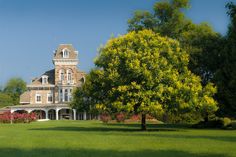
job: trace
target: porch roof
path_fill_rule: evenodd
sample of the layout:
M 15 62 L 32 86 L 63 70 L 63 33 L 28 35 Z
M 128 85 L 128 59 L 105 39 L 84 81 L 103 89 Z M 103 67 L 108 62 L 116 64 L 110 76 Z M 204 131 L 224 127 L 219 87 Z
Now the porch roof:
M 68 104 L 31 104 L 27 105 L 22 105 L 8 106 L 7 108 L 11 109 L 15 109 L 18 108 L 16 109 L 23 108 L 21 109 L 28 108 L 47 108 L 62 107 L 70 107 L 70 105 Z

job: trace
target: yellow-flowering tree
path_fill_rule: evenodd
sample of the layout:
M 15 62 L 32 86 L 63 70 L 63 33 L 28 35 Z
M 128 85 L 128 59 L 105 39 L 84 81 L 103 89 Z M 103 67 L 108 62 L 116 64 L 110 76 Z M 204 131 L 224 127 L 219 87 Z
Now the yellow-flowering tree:
M 137 32 L 131 32 L 125 35 L 115 38 L 110 39 L 105 46 L 101 49 L 99 54 L 95 61 L 96 68 L 91 71 L 87 77 L 86 82 L 83 87 L 79 89 L 75 92 L 74 101 L 73 103 L 76 108 L 84 109 L 89 105 L 95 106 L 98 110 L 110 112 L 119 112 L 138 113 L 142 115 L 142 122 L 141 126 L 142 130 L 146 130 L 146 114 L 161 114 L 166 112 L 181 113 L 200 112 L 205 116 L 217 110 L 217 103 L 212 97 L 216 91 L 215 87 L 211 84 L 207 84 L 204 88 L 201 84 L 200 78 L 189 71 L 188 66 L 189 58 L 187 53 L 180 49 L 179 43 L 175 40 L 166 37 L 162 37 L 155 33 L 149 30 L 145 30 Z

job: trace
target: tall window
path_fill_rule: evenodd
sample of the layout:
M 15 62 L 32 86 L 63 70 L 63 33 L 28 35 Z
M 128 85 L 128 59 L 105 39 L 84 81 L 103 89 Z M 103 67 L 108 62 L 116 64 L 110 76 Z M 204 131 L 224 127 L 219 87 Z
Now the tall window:
M 63 49 L 63 58 L 69 58 L 69 51 L 67 49 Z
M 41 94 L 36 94 L 35 98 L 36 96 L 35 100 L 36 98 L 36 103 L 41 103 L 42 101 Z
M 71 83 L 72 81 L 72 70 L 68 69 L 70 70 L 67 70 L 67 81 Z
M 47 96 L 47 101 L 48 103 L 52 103 L 53 101 L 53 97 L 52 93 L 48 93 Z
M 69 100 L 71 103 L 72 99 L 72 89 L 69 89 Z
M 64 102 L 68 102 L 69 100 L 69 98 L 68 89 L 65 89 L 65 95 L 63 96 L 65 96 L 64 100 L 66 101 Z
M 60 88 L 59 93 L 60 102 L 63 102 L 63 90 L 61 89 Z
M 62 81 L 64 80 L 64 70 L 62 69 L 58 72 L 60 73 L 59 76 L 59 80 Z

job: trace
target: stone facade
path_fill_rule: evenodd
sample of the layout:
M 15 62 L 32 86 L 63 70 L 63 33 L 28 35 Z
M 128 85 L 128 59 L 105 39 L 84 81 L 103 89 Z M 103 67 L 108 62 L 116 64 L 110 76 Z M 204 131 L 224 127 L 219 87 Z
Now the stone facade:
M 40 119 L 49 119 L 53 120 L 66 119 L 83 120 L 92 119 L 93 116 L 88 114 L 83 111 L 77 111 L 73 109 L 68 105 L 72 98 L 72 93 L 74 89 L 81 86 L 85 81 L 85 73 L 79 70 L 77 66 L 78 64 L 78 53 L 71 44 L 61 44 L 54 53 L 53 59 L 54 69 L 47 71 L 40 76 L 33 79 L 31 83 L 27 85 L 28 90 L 20 96 L 20 105 L 14 106 L 10 106 L 9 108 L 11 112 L 25 111 L 28 112 L 36 112 L 39 116 Z
M 85 73 L 81 71 L 77 68 L 78 61 L 77 56 L 78 58 L 78 52 L 69 44 L 63 44 L 58 47 L 54 54 L 53 62 L 55 68 L 44 73 L 41 76 L 34 79 L 32 81 L 29 85 L 27 85 L 28 89 L 27 93 L 29 101 L 23 100 L 23 97 L 21 97 L 20 102 L 22 104 L 36 104 L 48 104 L 67 103 L 71 101 L 72 97 L 72 93 L 75 88 L 81 86 L 85 79 Z M 22 95 L 26 96 L 26 92 Z

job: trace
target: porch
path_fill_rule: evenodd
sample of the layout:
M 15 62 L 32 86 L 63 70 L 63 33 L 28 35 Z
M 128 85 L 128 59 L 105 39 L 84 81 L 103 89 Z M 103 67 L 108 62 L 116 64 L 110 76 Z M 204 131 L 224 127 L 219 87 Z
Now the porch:
M 45 105 L 37 104 L 31 104 L 29 105 L 25 105 L 9 106 L 9 109 L 11 113 L 16 112 L 24 112 L 31 113 L 33 112 L 37 114 L 38 118 L 39 119 L 58 120 L 87 120 L 91 118 L 91 115 L 90 115 L 85 112 L 76 113 L 76 109 L 72 109 L 68 104 L 43 104 Z

